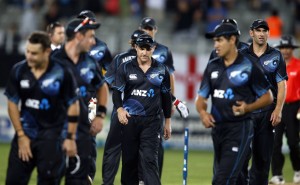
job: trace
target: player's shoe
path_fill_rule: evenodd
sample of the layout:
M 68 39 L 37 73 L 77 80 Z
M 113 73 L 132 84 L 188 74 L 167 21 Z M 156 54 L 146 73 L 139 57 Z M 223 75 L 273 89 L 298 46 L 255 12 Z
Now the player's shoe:
M 293 181 L 294 183 L 299 184 L 300 184 L 300 171 L 296 171 L 294 174 Z
M 270 179 L 269 184 L 281 185 L 285 183 L 284 178 L 283 180 L 283 176 L 274 176 Z

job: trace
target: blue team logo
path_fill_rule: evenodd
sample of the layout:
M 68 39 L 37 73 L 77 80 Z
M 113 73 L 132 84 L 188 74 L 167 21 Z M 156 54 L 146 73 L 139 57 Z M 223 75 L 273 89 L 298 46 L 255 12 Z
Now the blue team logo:
M 123 105 L 124 109 L 131 115 L 146 115 L 146 113 L 144 107 L 139 101 L 133 99 L 129 99 L 125 101 Z
M 52 96 L 57 95 L 59 93 L 60 87 L 60 82 L 55 79 L 57 78 L 50 78 L 46 79 L 42 81 L 40 87 L 41 85 L 41 90 L 46 94 Z
M 90 51 L 90 56 L 92 57 L 97 61 L 101 60 L 104 56 L 104 52 L 97 49 L 94 49 Z
M 232 100 L 234 97 L 233 90 L 230 88 L 229 88 L 225 91 L 224 96 L 224 98 L 227 99 Z
M 20 120 L 22 124 L 23 129 L 27 136 L 29 136 L 31 138 L 36 138 L 38 133 L 38 125 L 36 120 L 34 116 L 29 113 L 29 112 L 25 110 L 24 112 L 23 110 Z
M 151 73 L 147 74 L 147 78 L 150 82 L 152 84 L 156 86 L 160 86 L 164 78 L 164 75 L 163 75 L 161 70 L 153 70 Z
M 79 88 L 78 95 L 82 97 L 86 97 L 87 95 L 87 90 L 85 86 L 80 86 Z
M 161 63 L 164 63 L 166 61 L 167 57 L 167 49 L 162 47 L 157 46 L 152 56 L 154 59 Z
M 279 56 L 276 56 L 270 59 L 267 58 L 266 60 L 262 61 L 261 60 L 262 65 L 264 68 L 266 70 L 270 72 L 274 72 L 277 68 L 279 64 Z
M 147 96 L 150 97 L 154 97 L 154 90 L 153 89 L 149 89 L 147 93 Z
M 89 67 L 83 67 L 85 68 L 81 68 L 80 71 L 80 75 L 85 82 L 87 83 L 91 83 L 92 79 L 94 78 L 94 74 L 90 69 Z
M 40 110 L 47 110 L 51 107 L 50 106 L 48 99 L 44 98 L 40 101 L 39 109 L 40 107 Z
M 227 74 L 229 81 L 233 84 L 237 86 L 240 86 L 246 83 L 249 79 L 251 68 L 251 66 L 249 65 L 237 65 L 232 67 L 227 70 Z

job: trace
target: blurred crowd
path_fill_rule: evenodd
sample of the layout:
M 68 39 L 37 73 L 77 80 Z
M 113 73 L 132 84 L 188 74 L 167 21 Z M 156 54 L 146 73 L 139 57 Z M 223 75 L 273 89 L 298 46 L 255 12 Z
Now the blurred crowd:
M 205 32 L 210 31 L 225 18 L 237 18 L 235 17 L 230 17 L 232 12 L 242 13 L 241 6 L 245 6 L 248 11 L 254 14 L 264 13 L 266 19 L 270 26 L 270 39 L 274 38 L 278 40 L 283 33 L 283 21 L 281 15 L 284 10 L 277 9 L 271 0 L 251 0 L 247 1 L 227 0 L 4 0 L 0 5 L 3 10 L 0 14 L 1 25 L 5 25 L 0 27 L 0 56 L 2 61 L 6 61 L 17 62 L 24 52 L 24 43 L 29 33 L 35 30 L 45 30 L 47 25 L 54 22 L 59 21 L 64 24 L 72 17 L 82 10 L 88 9 L 96 13 L 97 16 L 102 17 L 117 17 L 115 18 L 125 17 L 131 19 L 139 20 L 143 17 L 148 16 L 153 16 L 157 21 L 159 28 L 165 29 L 164 25 L 170 25 L 167 29 L 167 34 L 171 36 L 173 40 L 178 41 L 187 40 L 191 41 L 203 37 Z M 285 33 L 294 35 L 297 42 L 300 42 L 300 11 L 295 11 L 300 9 L 300 0 L 285 0 L 285 4 L 289 7 L 293 7 L 289 28 L 285 28 Z M 111 51 L 115 54 L 122 51 Z M 16 17 L 4 17 L 8 16 L 12 15 Z M 9 15 L 6 12 L 10 11 Z

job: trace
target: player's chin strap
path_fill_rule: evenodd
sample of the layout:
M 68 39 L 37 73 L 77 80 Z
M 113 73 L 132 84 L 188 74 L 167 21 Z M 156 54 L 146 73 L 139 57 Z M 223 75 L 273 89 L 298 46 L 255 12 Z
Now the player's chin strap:
M 176 108 L 182 118 L 187 118 L 189 114 L 189 110 L 187 106 L 181 101 L 177 99 L 173 102 L 174 107 L 175 105 L 176 107 Z
M 74 174 L 79 170 L 81 162 L 80 159 L 80 158 L 77 154 L 74 156 L 76 159 L 76 163 L 75 168 L 69 173 L 73 175 Z M 66 159 L 66 168 L 70 167 L 69 166 L 69 156 L 67 156 Z

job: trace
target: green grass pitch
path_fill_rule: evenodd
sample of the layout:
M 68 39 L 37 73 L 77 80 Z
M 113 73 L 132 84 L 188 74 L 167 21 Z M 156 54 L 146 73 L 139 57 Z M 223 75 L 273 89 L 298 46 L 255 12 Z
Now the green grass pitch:
M 211 184 L 212 172 L 212 166 L 213 154 L 212 152 L 196 151 L 191 151 L 190 149 L 188 159 L 188 176 L 187 185 L 207 185 Z M 162 180 L 162 185 L 182 185 L 183 154 L 183 150 L 173 150 L 169 149 L 165 150 L 164 161 L 163 173 Z M 0 155 L 1 153 L 0 162 L 0 185 L 5 185 L 5 180 L 8 157 L 10 146 L 9 144 L 0 144 Z M 101 178 L 101 168 L 102 162 L 103 148 L 99 148 L 98 151 L 97 167 L 97 171 L 94 183 L 96 185 L 100 185 L 102 181 Z M 284 169 L 284 175 L 287 182 L 291 182 L 293 176 L 293 172 L 290 161 L 288 156 L 286 156 L 286 163 Z M 36 185 L 36 172 L 34 172 L 31 178 L 29 185 Z M 116 185 L 120 185 L 120 170 L 116 177 L 115 182 Z

